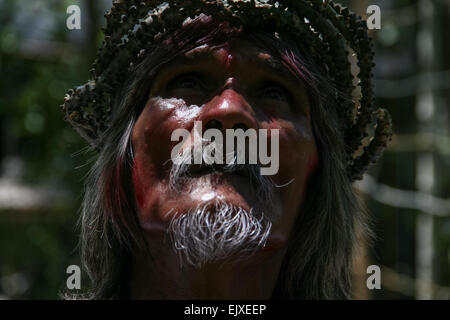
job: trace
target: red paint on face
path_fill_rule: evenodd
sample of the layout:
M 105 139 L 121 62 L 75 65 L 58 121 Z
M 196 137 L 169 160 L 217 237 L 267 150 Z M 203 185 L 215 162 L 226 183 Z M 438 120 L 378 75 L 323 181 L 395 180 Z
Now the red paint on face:
M 306 170 L 307 171 L 307 175 L 308 177 L 314 172 L 317 167 L 319 158 L 317 154 L 314 155 L 309 158 L 309 159 Z
M 135 194 L 136 200 L 139 207 L 139 208 L 143 208 L 144 204 L 144 192 L 143 188 L 139 174 L 138 163 L 135 158 L 133 164 L 132 173 L 132 177 Z
M 225 66 L 228 66 L 232 59 L 232 56 L 230 48 L 230 43 L 226 42 L 221 47 L 216 53 L 216 56 L 221 63 Z
M 302 203 L 307 181 L 318 165 L 317 150 L 311 128 L 309 113 L 309 102 L 306 92 L 300 83 L 293 83 L 274 73 L 272 68 L 261 66 L 273 58 L 267 53 L 243 40 L 237 40 L 227 49 L 221 48 L 212 50 L 203 46 L 195 49 L 197 55 L 203 49 L 209 55 L 208 59 L 197 61 L 187 67 L 182 62 L 177 70 L 176 63 L 166 70 L 162 69 L 152 85 L 152 97 L 159 97 L 144 108 L 133 129 L 132 141 L 136 159 L 133 168 L 133 182 L 139 207 L 138 214 L 142 226 L 149 234 L 153 230 L 162 230 L 176 213 L 184 213 L 212 199 L 221 199 L 229 203 L 246 209 L 259 207 L 258 199 L 251 195 L 252 187 L 249 180 L 221 177 L 213 183 L 210 175 L 191 179 L 188 184 L 181 185 L 182 193 L 176 193 L 169 189 L 169 182 L 171 165 L 170 156 L 172 149 L 178 142 L 171 142 L 171 134 L 176 129 L 185 129 L 191 132 L 194 121 L 202 121 L 203 125 L 214 119 L 220 121 L 223 129 L 231 128 L 237 124 L 245 124 L 248 128 L 259 129 L 279 129 L 279 172 L 271 178 L 276 185 L 286 185 L 275 189 L 275 210 L 281 214 L 281 218 L 273 224 L 273 230 L 267 248 L 279 248 L 284 246 Z M 280 99 L 278 94 L 273 94 L 273 82 L 292 93 L 292 99 Z M 187 68 L 189 72 L 189 81 L 176 82 Z M 202 103 L 187 103 L 193 96 Z M 192 73 L 200 75 L 192 79 Z M 265 87 L 267 82 L 271 83 L 270 87 Z M 170 102 L 177 97 L 177 103 Z

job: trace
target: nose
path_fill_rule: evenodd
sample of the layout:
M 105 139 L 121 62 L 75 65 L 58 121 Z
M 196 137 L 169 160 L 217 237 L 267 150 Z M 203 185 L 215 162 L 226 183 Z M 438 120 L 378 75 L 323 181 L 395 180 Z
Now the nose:
M 205 130 L 212 128 L 218 129 L 224 131 L 227 129 L 241 129 L 246 130 L 251 128 L 253 129 L 257 129 L 258 125 L 254 115 L 254 112 L 250 105 L 247 101 L 238 91 L 233 88 L 227 88 L 220 93 L 220 95 L 216 95 L 205 107 L 200 119 L 204 125 Z

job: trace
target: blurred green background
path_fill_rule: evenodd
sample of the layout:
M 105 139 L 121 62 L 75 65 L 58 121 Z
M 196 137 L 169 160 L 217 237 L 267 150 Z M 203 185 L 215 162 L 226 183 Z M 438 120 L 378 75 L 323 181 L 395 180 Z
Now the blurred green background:
M 90 77 L 89 70 L 102 35 L 100 29 L 104 22 L 103 14 L 111 4 L 111 0 L 73 1 L 39 0 L 0 0 L 0 299 L 57 299 L 60 290 L 65 288 L 66 268 L 72 264 L 80 264 L 77 246 L 78 232 L 77 222 L 84 178 L 89 168 L 88 161 L 93 155 L 87 151 L 85 142 L 64 122 L 60 106 L 68 89 L 83 83 Z M 352 1 L 340 1 L 361 16 L 366 16 L 367 6 L 374 4 L 381 8 L 381 29 L 370 31 L 376 43 L 375 90 L 378 104 L 389 109 L 393 117 L 395 136 L 384 156 L 363 181 L 357 184 L 365 198 L 373 219 L 378 238 L 373 247 L 362 246 L 361 254 L 355 262 L 355 299 L 450 299 L 450 136 L 449 132 L 450 70 L 450 38 L 449 34 L 450 2 L 443 0 L 412 0 Z M 382 290 L 366 290 L 366 267 L 372 264 L 381 266 Z M 74 4 L 81 7 L 81 30 L 70 30 L 66 27 L 67 7 Z

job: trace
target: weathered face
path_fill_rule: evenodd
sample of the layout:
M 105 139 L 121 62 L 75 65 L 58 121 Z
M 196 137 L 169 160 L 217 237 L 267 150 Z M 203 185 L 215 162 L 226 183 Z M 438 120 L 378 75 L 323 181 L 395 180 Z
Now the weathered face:
M 202 121 L 204 131 L 212 120 L 221 125 L 222 130 L 243 126 L 254 129 L 269 129 L 268 140 L 272 138 L 270 129 L 279 129 L 279 171 L 270 177 L 274 185 L 273 209 L 279 217 L 274 223 L 266 249 L 285 247 L 292 226 L 303 201 L 308 178 L 315 169 L 319 159 L 311 126 L 310 105 L 306 91 L 301 82 L 291 75 L 282 63 L 263 50 L 243 40 L 236 39 L 219 48 L 205 45 L 195 48 L 173 61 L 159 72 L 153 82 L 148 100 L 133 129 L 132 142 L 134 153 L 133 179 L 139 218 L 142 227 L 148 236 L 158 236 L 165 232 L 171 219 L 179 213 L 185 213 L 204 203 L 218 199 L 246 210 L 259 207 L 261 202 L 254 191 L 250 180 L 237 174 L 209 173 L 196 175 L 177 186 L 180 192 L 175 192 L 169 187 L 172 149 L 179 141 L 171 141 L 172 132 L 177 129 L 185 129 L 193 133 L 194 121 Z

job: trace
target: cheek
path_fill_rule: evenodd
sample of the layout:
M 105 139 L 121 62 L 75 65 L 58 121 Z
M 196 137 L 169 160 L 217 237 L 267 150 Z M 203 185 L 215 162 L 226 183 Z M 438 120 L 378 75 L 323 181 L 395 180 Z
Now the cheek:
M 145 211 L 154 204 L 155 198 L 158 198 L 158 191 L 159 185 L 161 181 L 159 177 L 161 174 L 159 167 L 155 166 L 152 161 L 152 159 L 147 157 L 141 153 L 136 154 L 133 162 L 132 173 L 132 180 L 137 208 Z
M 139 166 L 139 160 L 138 162 L 136 158 L 133 163 L 132 178 L 135 194 L 136 200 L 139 207 L 139 208 L 143 208 L 144 204 L 144 191 L 143 186 L 141 180 Z
M 310 177 L 315 171 L 318 165 L 319 157 L 313 134 L 310 129 L 309 123 L 305 119 L 297 123 L 279 122 L 282 129 L 280 131 L 280 170 L 279 174 L 275 179 L 277 184 L 283 185 L 291 181 L 292 182 L 286 191 L 289 195 L 298 199 L 302 199 Z M 277 124 L 276 120 L 272 125 Z
M 301 199 L 303 199 L 306 191 L 307 184 L 312 174 L 315 172 L 318 165 L 319 158 L 317 152 L 317 151 L 310 155 L 305 167 L 304 179 L 302 184 L 301 193 Z
M 316 170 L 318 163 L 319 159 L 317 151 L 316 151 L 312 153 L 312 154 L 309 158 L 306 167 L 306 176 L 308 179 L 310 175 Z

